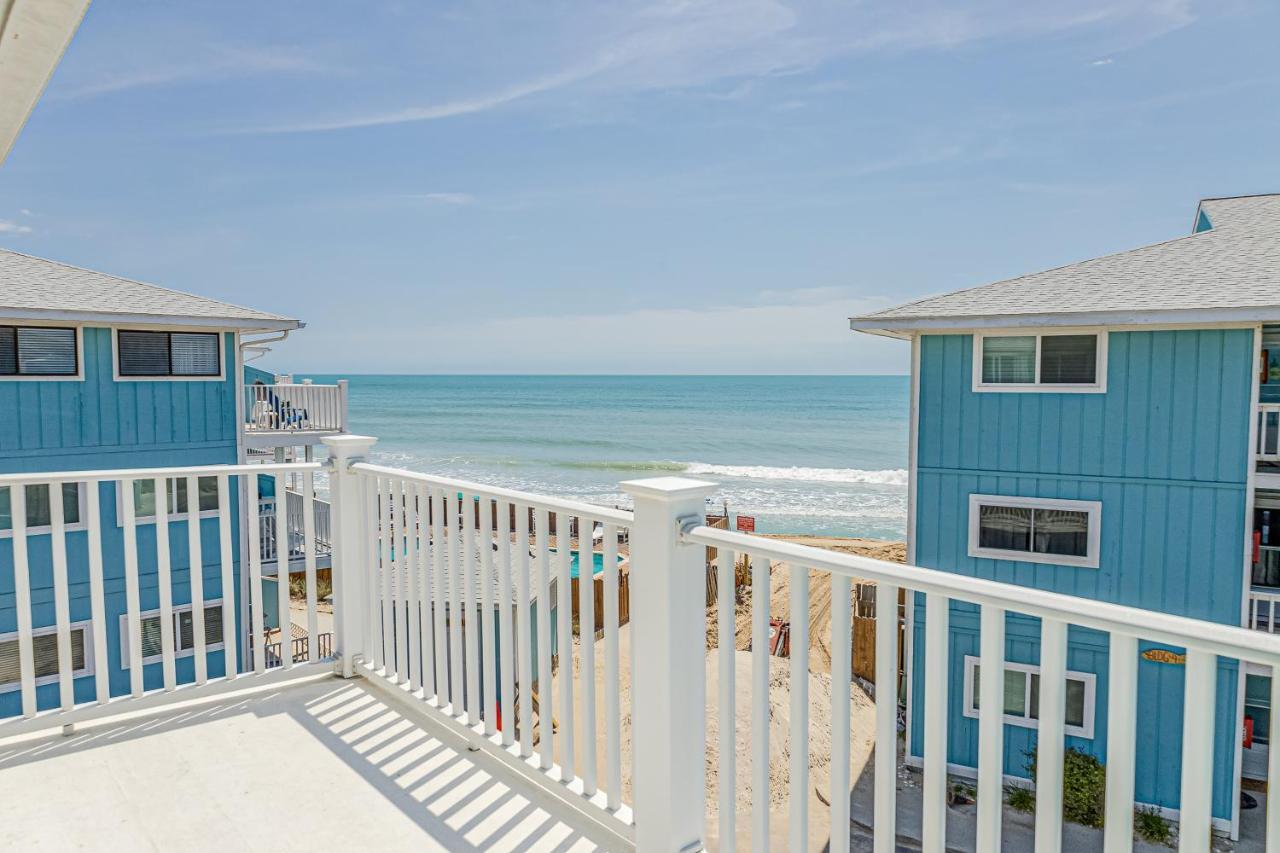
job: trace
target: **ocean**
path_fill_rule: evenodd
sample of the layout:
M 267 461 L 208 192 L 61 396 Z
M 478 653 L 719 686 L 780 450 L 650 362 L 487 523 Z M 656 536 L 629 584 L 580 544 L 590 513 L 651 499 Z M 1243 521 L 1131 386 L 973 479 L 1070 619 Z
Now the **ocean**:
M 678 474 L 718 482 L 717 507 L 727 502 L 730 513 L 755 516 L 757 532 L 903 539 L 905 535 L 908 428 L 908 378 L 893 376 L 347 376 L 351 431 L 376 437 L 375 462 L 607 505 L 629 505 L 617 482 L 635 478 Z M 315 375 L 314 382 L 331 382 L 338 377 Z

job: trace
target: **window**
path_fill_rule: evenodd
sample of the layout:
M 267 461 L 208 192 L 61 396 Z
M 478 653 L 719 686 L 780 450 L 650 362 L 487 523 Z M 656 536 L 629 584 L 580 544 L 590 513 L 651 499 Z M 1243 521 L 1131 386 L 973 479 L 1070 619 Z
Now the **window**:
M 974 340 L 973 390 L 981 391 L 1101 392 L 1105 390 L 1107 334 L 1091 332 L 1086 333 L 989 335 L 976 333 Z
M 133 481 L 133 500 L 135 520 L 153 519 L 156 514 L 156 493 L 155 482 L 152 478 Z M 187 478 L 168 478 L 166 482 L 166 508 L 171 521 L 179 521 L 188 511 Z M 218 508 L 218 488 L 216 476 L 202 476 L 197 478 L 197 505 L 202 516 L 216 515 Z M 121 525 L 123 516 L 118 513 Z
M 163 656 L 161 618 L 158 609 L 141 613 L 142 661 L 145 664 L 161 660 Z M 186 657 L 194 655 L 194 620 L 191 605 L 175 606 L 173 611 L 175 651 L 175 657 Z M 204 608 L 206 652 L 223 648 L 223 613 L 221 599 L 206 603 Z M 121 642 L 121 667 L 127 669 L 130 665 L 130 639 L 127 613 L 120 616 Z
M 51 527 L 52 510 L 50 496 L 50 486 L 46 484 L 24 485 L 26 504 L 26 525 L 28 534 L 49 532 Z M 81 483 L 64 483 L 60 485 L 63 497 L 63 522 L 69 528 L 82 526 L 83 510 L 81 503 Z M 0 488 L 0 538 L 12 536 L 13 520 L 11 487 Z
M 36 685 L 57 682 L 59 674 L 58 638 L 56 627 L 51 626 L 34 630 L 32 645 L 35 681 Z M 0 692 L 20 689 L 22 677 L 18 638 L 16 632 L 0 636 Z M 91 636 L 88 630 L 89 622 L 80 622 L 70 625 L 72 674 L 76 677 L 92 674 Z
M 1099 562 L 1101 502 L 981 495 L 970 495 L 969 557 L 1004 559 L 1098 568 Z
M 119 330 L 117 334 L 118 372 L 119 377 L 220 377 L 219 334 L 204 332 L 168 332 Z
M 0 377 L 77 377 L 80 372 L 76 328 L 0 326 Z
M 1038 728 L 1040 675 L 1038 666 L 1010 663 L 1006 662 L 1004 677 L 1004 717 L 1006 723 L 1030 728 Z M 1085 738 L 1093 738 L 1096 682 L 1095 674 L 1067 671 L 1065 733 Z M 966 655 L 964 682 L 964 716 L 976 718 L 980 707 L 980 658 Z

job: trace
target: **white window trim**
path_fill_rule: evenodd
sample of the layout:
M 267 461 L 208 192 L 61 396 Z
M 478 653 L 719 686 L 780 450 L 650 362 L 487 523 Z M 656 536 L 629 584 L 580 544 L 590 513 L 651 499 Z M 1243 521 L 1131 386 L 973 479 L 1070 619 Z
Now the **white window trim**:
M 80 522 L 64 524 L 64 532 L 84 531 L 88 529 L 87 510 L 87 499 L 86 494 L 88 486 L 97 487 L 96 483 L 89 484 L 78 481 L 78 503 Z M 52 534 L 52 525 L 42 525 L 38 526 L 27 526 L 26 531 L 27 537 Z M 12 528 L 0 530 L 0 540 L 12 538 L 14 532 Z
M 142 327 L 123 326 L 111 328 L 113 381 L 118 382 L 222 382 L 226 380 L 226 343 L 223 330 L 204 328 L 176 326 L 148 326 Z M 217 375 L 203 376 L 174 375 L 156 376 L 139 376 L 121 375 L 119 369 L 119 350 L 118 335 L 121 330 L 128 331 L 195 333 L 210 333 L 216 336 L 218 347 L 218 361 L 219 371 Z
M 1109 330 L 1094 328 L 1063 328 L 1050 330 L 1015 329 L 973 333 L 973 350 L 972 391 L 980 393 L 994 392 L 999 393 L 1106 393 Z M 1097 339 L 1095 383 L 1084 384 L 1040 383 L 1040 354 L 1042 337 L 1063 335 L 1095 335 Z M 1034 337 L 1036 342 L 1034 361 L 1037 381 L 1029 384 L 987 383 L 982 382 L 983 340 L 996 337 Z
M 123 527 L 123 504 L 124 500 L 123 485 L 118 479 L 115 483 L 116 509 L 116 527 Z M 189 516 L 186 511 L 179 512 L 171 509 L 168 515 L 168 523 L 171 525 L 175 523 L 186 522 Z M 155 514 L 145 515 L 135 515 L 135 525 L 156 524 L 156 518 Z M 221 507 L 213 509 L 199 511 L 198 516 L 201 520 L 219 517 Z M 170 477 L 165 481 L 175 481 L 179 478 Z M 176 488 L 174 494 L 174 503 L 176 506 Z M 167 484 L 165 492 L 167 498 L 168 492 Z M 187 496 L 190 503 L 191 498 Z
M 1082 726 L 1064 725 L 1065 734 L 1086 739 L 1094 739 L 1097 674 L 1067 670 L 1066 679 L 1083 682 L 1085 689 Z M 981 661 L 980 657 L 965 655 L 964 660 L 964 672 L 963 687 L 964 693 L 963 716 L 977 720 L 979 714 L 973 703 L 974 674 Z M 1004 661 L 1005 669 L 1026 673 L 1026 700 L 1027 714 L 1030 714 L 1031 675 L 1040 675 L 1040 666 Z M 1025 716 L 1003 714 L 1005 724 L 1038 730 L 1038 720 Z
M 175 659 L 193 657 L 195 653 L 194 647 L 189 649 L 178 649 L 176 646 L 180 638 L 178 619 L 180 613 L 192 612 L 194 606 L 190 604 L 172 606 L 174 625 Z M 128 670 L 130 665 L 128 614 L 124 613 L 119 615 L 121 668 Z M 142 657 L 142 665 L 163 661 L 163 652 L 154 655 Z M 223 598 L 216 598 L 203 602 L 204 609 L 222 606 Z M 206 644 L 206 653 L 224 649 L 224 643 L 220 641 Z M 159 608 L 139 613 L 139 620 L 161 615 Z M 228 615 L 224 607 L 223 619 Z
M 74 330 L 77 362 L 77 372 L 73 375 L 38 376 L 34 375 L 0 375 L 0 381 L 9 382 L 83 382 L 85 377 L 84 341 L 83 326 L 60 322 L 0 319 L 0 325 L 27 328 L 70 328 Z
M 72 671 L 72 680 L 95 675 L 92 620 L 81 620 L 68 624 L 69 631 L 84 630 L 84 644 L 85 666 Z M 48 684 L 57 684 L 61 679 L 60 673 L 36 678 L 34 683 L 36 687 Z M 46 626 L 32 630 L 32 638 L 58 633 L 57 626 Z M 0 685 L 0 694 L 19 691 L 22 685 L 20 680 L 10 684 Z M 18 632 L 0 634 L 0 643 L 18 639 Z
M 969 523 L 968 556 L 977 558 L 996 559 L 1091 568 L 1098 568 L 1100 559 L 1100 532 L 1102 503 L 1098 501 L 1034 498 L 1030 497 L 971 494 L 969 500 Z M 1037 509 L 1054 509 L 1088 513 L 1088 533 L 1086 552 L 1084 557 L 991 548 L 980 546 L 980 509 L 981 505 Z

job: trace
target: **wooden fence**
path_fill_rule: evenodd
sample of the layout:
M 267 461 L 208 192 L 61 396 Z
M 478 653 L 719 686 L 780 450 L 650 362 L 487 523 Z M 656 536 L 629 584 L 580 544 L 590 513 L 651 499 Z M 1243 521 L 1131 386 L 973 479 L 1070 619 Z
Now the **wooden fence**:
M 629 572 L 620 572 L 619 577 L 618 600 L 618 613 L 619 625 L 626 625 L 629 621 Z M 605 597 L 603 576 L 598 576 L 593 579 L 595 631 L 600 632 L 604 630 L 604 603 Z M 581 578 L 575 576 L 571 581 L 572 616 L 576 623 L 580 618 L 580 602 L 579 591 Z

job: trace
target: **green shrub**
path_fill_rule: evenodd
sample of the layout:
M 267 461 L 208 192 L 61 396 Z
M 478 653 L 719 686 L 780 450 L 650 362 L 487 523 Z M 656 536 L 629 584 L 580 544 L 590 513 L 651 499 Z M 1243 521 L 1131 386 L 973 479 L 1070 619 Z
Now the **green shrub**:
M 1066 750 L 1064 755 L 1063 810 L 1064 819 L 1086 826 L 1096 828 L 1102 827 L 1105 813 L 1105 791 L 1106 775 L 1104 765 L 1094 756 L 1074 748 Z M 1034 751 L 1028 754 L 1029 760 L 1027 766 L 1034 780 L 1036 774 L 1036 755 Z
M 1163 817 L 1155 807 L 1140 807 L 1135 809 L 1134 816 L 1134 829 L 1137 836 L 1147 842 L 1168 845 L 1172 839 L 1172 830 L 1170 822 Z
M 1006 802 L 1010 808 L 1020 812 L 1031 813 L 1035 811 L 1035 793 L 1032 789 L 1015 785 L 1010 785 L 1005 788 L 1006 794 Z

